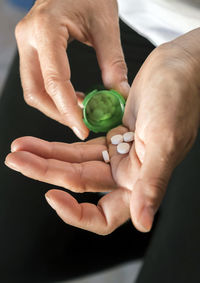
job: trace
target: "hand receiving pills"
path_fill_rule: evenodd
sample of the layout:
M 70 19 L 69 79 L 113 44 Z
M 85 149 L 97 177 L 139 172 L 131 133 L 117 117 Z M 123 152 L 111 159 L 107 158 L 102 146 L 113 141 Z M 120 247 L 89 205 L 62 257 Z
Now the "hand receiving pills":
M 89 203 L 78 203 L 74 197 L 67 192 L 55 189 L 51 190 L 45 195 L 48 202 L 63 221 L 71 225 L 103 235 L 109 234 L 129 219 L 130 219 L 130 199 L 133 187 L 138 175 L 141 166 L 140 162 L 136 156 L 135 147 L 133 141 L 125 142 L 129 129 L 123 126 L 119 126 L 109 131 L 105 137 L 101 137 L 82 143 L 76 143 L 70 144 L 55 142 L 50 142 L 32 137 L 23 137 L 15 140 L 12 144 L 12 153 L 9 154 L 6 160 L 6 164 L 12 168 L 33 179 L 62 187 L 78 193 L 91 192 L 106 192 L 99 201 L 97 205 Z M 13 168 L 10 164 L 15 164 Z M 134 136 L 132 132 L 131 136 Z

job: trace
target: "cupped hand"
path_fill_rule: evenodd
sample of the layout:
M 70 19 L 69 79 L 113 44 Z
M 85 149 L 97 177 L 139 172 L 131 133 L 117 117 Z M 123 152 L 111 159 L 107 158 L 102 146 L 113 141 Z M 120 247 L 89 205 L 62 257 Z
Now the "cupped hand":
M 123 123 L 126 127 L 135 132 L 135 151 L 142 165 L 133 188 L 130 203 L 131 218 L 133 222 L 138 228 L 138 223 L 142 226 L 150 229 L 156 212 L 160 205 L 166 192 L 167 186 L 173 171 L 178 164 L 182 161 L 191 148 L 196 138 L 198 132 L 200 120 L 199 65 L 199 58 L 194 56 L 191 49 L 188 50 L 188 44 L 191 40 L 190 35 L 185 35 L 172 42 L 160 46 L 153 51 L 144 63 L 133 82 L 127 102 L 125 114 L 123 118 Z
M 107 89 L 113 88 L 117 90 L 126 97 L 128 95 L 129 87 L 127 80 L 127 69 L 120 41 L 119 22 L 117 4 L 117 0 L 95 0 L 91 1 L 87 0 L 82 1 L 76 0 L 37 0 L 33 7 L 23 20 L 20 21 L 16 28 L 16 36 L 20 58 L 20 72 L 25 102 L 31 106 L 36 108 L 51 118 L 61 123 L 70 127 L 79 138 L 84 139 L 88 136 L 89 131 L 82 120 L 82 113 L 81 108 L 77 106 L 84 99 L 80 92 L 76 92 L 70 80 L 70 67 L 66 51 L 68 43 L 74 39 L 91 46 L 95 49 L 98 61 L 102 74 L 103 83 Z
M 137 178 L 141 164 L 137 157 L 133 145 L 129 154 L 122 155 L 117 153 L 116 146 L 110 143 L 110 138 L 114 135 L 118 133 L 122 134 L 128 131 L 125 127 L 120 126 L 110 131 L 106 137 L 97 138 L 84 143 L 83 142 L 70 144 L 55 142 L 50 142 L 32 137 L 24 137 L 16 139 L 11 146 L 11 152 L 6 159 L 6 165 L 28 177 L 44 182 L 56 185 L 78 193 L 91 192 L 109 192 L 100 199 L 97 205 L 86 203 L 79 204 L 69 193 L 59 190 L 51 190 L 47 192 L 46 197 L 50 205 L 55 209 L 57 213 L 66 223 L 103 235 L 110 233 L 130 218 L 130 212 L 129 205 L 132 187 Z M 106 164 L 103 160 L 101 152 L 105 149 L 109 151 L 110 157 L 110 164 Z

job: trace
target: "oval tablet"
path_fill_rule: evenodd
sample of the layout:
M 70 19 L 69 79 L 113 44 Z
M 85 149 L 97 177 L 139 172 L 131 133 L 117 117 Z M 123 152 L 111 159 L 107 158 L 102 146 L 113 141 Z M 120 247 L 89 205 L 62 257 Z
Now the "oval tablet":
M 128 153 L 130 149 L 130 145 L 127 143 L 123 142 L 117 145 L 117 152 L 121 154 L 127 154 Z
M 123 138 L 124 142 L 132 142 L 134 139 L 134 134 L 135 136 L 134 132 L 125 132 L 127 133 L 123 134 Z
M 118 145 L 118 144 L 123 142 L 123 136 L 120 134 L 116 135 L 115 134 L 112 138 L 111 136 L 111 143 L 114 145 Z
M 103 150 L 105 151 L 102 151 L 102 155 L 105 162 L 105 163 L 109 163 L 110 162 L 110 158 L 107 150 Z

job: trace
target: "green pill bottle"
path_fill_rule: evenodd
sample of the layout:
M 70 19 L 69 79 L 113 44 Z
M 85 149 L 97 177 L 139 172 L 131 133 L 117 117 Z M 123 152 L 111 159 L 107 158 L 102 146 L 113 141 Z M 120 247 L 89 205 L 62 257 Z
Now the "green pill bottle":
M 92 131 L 96 133 L 102 132 L 103 133 L 107 132 L 113 128 L 118 126 L 118 125 L 122 124 L 122 118 L 124 113 L 125 105 L 125 100 L 122 95 L 114 90 L 98 90 L 96 89 L 91 92 L 87 94 L 83 102 L 83 120 L 86 126 Z

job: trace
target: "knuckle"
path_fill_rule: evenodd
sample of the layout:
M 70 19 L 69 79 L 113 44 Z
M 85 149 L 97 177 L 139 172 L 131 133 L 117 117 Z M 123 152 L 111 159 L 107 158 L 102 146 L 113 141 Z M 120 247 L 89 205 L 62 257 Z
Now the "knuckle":
M 177 135 L 177 134 L 171 131 L 167 131 L 164 135 L 163 133 L 163 138 L 165 135 L 166 141 L 165 147 L 166 145 L 166 150 L 168 153 L 168 154 L 172 155 L 174 152 L 176 148 L 176 144 L 178 144 Z
M 55 97 L 57 95 L 58 91 L 58 89 L 60 81 L 56 75 L 50 74 L 51 75 L 47 75 L 44 81 L 45 87 L 46 90 L 51 97 Z
M 62 115 L 66 124 L 70 127 L 72 119 L 72 109 L 71 111 L 70 107 L 65 107 L 63 110 L 63 107 L 60 111 L 61 115 Z
M 37 106 L 37 101 L 36 103 L 35 95 L 31 92 L 26 92 L 25 90 L 24 95 L 24 99 L 27 104 L 31 106 Z
M 49 14 L 49 10 L 47 6 L 45 5 L 40 5 L 40 7 L 39 5 L 35 11 L 35 18 L 36 22 L 40 22 L 40 23 L 47 19 Z
M 99 231 L 96 233 L 101 236 L 106 236 L 112 233 L 113 231 L 110 229 L 103 229 L 105 230 Z
M 116 78 L 117 75 L 118 80 L 122 80 L 127 79 L 127 75 L 128 71 L 127 66 L 124 60 L 124 58 L 121 54 L 121 56 L 116 56 L 115 58 L 111 59 L 109 63 L 108 62 L 108 66 L 106 62 L 105 63 L 104 67 L 103 65 L 102 68 L 103 79 L 106 83 L 106 84 L 110 85 L 110 84 L 113 79 L 115 80 Z M 110 70 L 114 70 L 114 73 L 112 72 L 110 72 Z
M 122 71 L 125 73 L 129 72 L 128 71 L 127 66 L 124 60 L 124 57 L 120 56 L 118 59 L 114 60 L 111 64 L 111 66 L 113 66 Z
M 165 179 L 160 177 L 160 178 L 151 179 L 148 183 L 144 185 L 144 193 L 146 200 L 146 205 L 149 206 L 153 208 L 157 208 L 158 204 L 160 204 L 161 201 L 165 193 L 166 189 L 166 181 Z
M 112 221 L 108 221 L 107 217 L 103 209 L 102 202 L 102 200 L 100 199 L 97 205 L 98 208 L 100 213 L 101 213 L 101 215 L 103 219 L 103 225 L 101 227 L 100 231 L 97 233 L 103 236 L 105 236 L 112 233 L 116 228 L 116 227 L 120 226 L 118 224 L 119 219 L 115 218 L 117 217 L 112 218 Z
M 175 129 L 175 130 L 169 135 L 167 140 L 168 148 L 167 146 L 168 152 L 171 154 L 168 156 L 172 157 L 176 157 L 177 155 L 178 154 L 188 148 L 190 148 L 195 141 L 197 136 L 198 131 L 197 128 L 193 127 L 188 128 L 187 126 L 186 126 Z
M 116 228 L 112 226 L 114 225 L 110 225 L 106 224 L 97 231 L 95 232 L 98 234 L 102 236 L 106 236 L 112 233 L 115 229 Z
M 182 149 L 184 142 L 183 135 L 178 129 L 174 129 L 176 130 L 171 131 L 170 130 L 166 136 L 166 145 L 165 143 L 166 148 L 165 150 L 167 153 L 169 158 L 173 159 L 177 154 L 177 149 Z
M 84 166 L 80 163 L 72 163 L 71 166 L 71 176 L 77 176 L 74 179 L 73 184 L 71 181 L 70 183 L 69 172 L 66 172 L 62 175 L 61 180 L 62 183 L 66 189 L 69 189 L 74 192 L 79 193 L 85 193 L 87 188 L 86 188 L 84 180 L 84 174 L 83 169 L 84 171 Z
M 37 8 L 37 9 L 34 13 L 33 19 L 33 23 L 34 33 L 36 37 L 38 40 L 42 40 L 43 38 L 47 33 L 48 36 L 48 31 L 51 25 L 51 14 L 47 7 L 45 6 L 44 6 Z
M 86 188 L 84 177 L 85 173 L 84 171 L 84 167 L 82 163 L 80 163 L 76 165 L 77 166 L 73 168 L 77 171 L 75 172 L 78 172 L 78 178 L 77 178 L 79 181 L 79 190 L 82 194 L 83 193 L 87 191 L 87 186 Z
M 24 36 L 24 20 L 22 20 L 19 22 L 18 23 L 15 28 L 15 38 L 18 40 L 16 41 L 20 41 Z
M 152 141 L 156 144 L 158 144 L 159 145 L 160 153 L 162 157 L 163 160 L 166 161 L 172 159 L 176 156 L 177 151 L 177 147 L 178 148 L 182 147 L 183 141 L 183 135 L 180 131 L 179 129 L 173 129 L 169 128 L 166 124 L 161 130 L 159 127 L 159 131 L 162 132 L 162 135 L 158 135 L 157 137 L 153 137 Z

